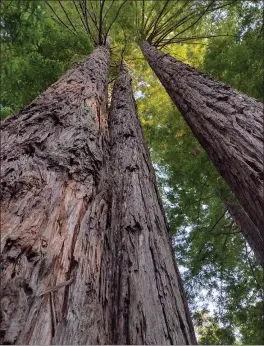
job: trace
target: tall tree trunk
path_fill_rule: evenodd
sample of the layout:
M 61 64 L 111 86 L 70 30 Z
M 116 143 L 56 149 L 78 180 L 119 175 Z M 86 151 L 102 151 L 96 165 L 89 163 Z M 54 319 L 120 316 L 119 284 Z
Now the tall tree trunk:
M 264 240 L 261 235 L 259 231 L 250 219 L 247 214 L 244 210 L 240 205 L 231 204 L 225 201 L 225 204 L 229 213 L 242 233 L 246 239 L 249 245 L 252 249 L 257 259 L 264 269 Z
M 138 117 L 129 74 L 123 67 L 116 81 L 112 96 L 112 102 L 109 117 L 109 129 L 111 157 L 110 165 L 112 169 L 111 186 L 112 203 L 110 215 L 110 231 L 107 235 L 107 243 L 109 247 L 109 258 L 104 257 L 105 265 L 103 269 L 109 273 L 109 289 L 111 298 L 108 309 L 108 316 L 112 323 L 111 341 L 115 344 L 195 344 L 196 340 L 179 273 L 174 260 L 169 233 L 164 213 L 157 189 L 154 172 L 147 147 L 144 140 Z
M 106 116 L 109 52 L 106 47 L 98 47 L 79 67 L 67 73 L 31 104 L 18 114 L 8 118 L 2 122 L 1 129 L 2 148 L 1 153 L 1 250 L 1 320 L 0 343 L 9 344 L 93 344 L 98 343 L 102 310 L 99 294 L 100 290 L 100 266 L 103 244 L 102 235 L 106 228 L 107 203 L 103 147 L 107 121 Z
M 109 144 L 106 109 L 109 50 L 100 46 L 77 68 L 69 72 L 20 113 L 4 120 L 1 126 L 2 151 L 1 208 L 1 314 L 0 343 L 5 344 L 161 344 L 188 344 L 196 342 L 192 324 L 177 267 L 174 262 L 167 226 L 155 182 L 155 177 L 138 119 L 129 76 L 124 71 L 117 80 L 113 94 L 113 104 L 110 117 L 111 148 Z
M 144 42 L 141 47 L 145 57 L 175 104 L 179 109 L 196 137 L 218 169 L 220 173 L 227 182 L 254 224 L 258 229 L 264 241 L 264 205 L 263 182 L 263 104 L 245 95 L 234 90 L 230 87 L 201 74 L 191 67 L 162 52 L 151 46 L 148 42 Z

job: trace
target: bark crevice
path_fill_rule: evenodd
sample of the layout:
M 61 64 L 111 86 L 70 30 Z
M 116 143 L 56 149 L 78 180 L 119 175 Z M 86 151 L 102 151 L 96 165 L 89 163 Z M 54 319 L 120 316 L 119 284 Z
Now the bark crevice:
M 174 259 L 165 215 L 156 185 L 155 175 L 137 114 L 130 77 L 124 67 L 118 77 L 114 88 L 109 118 L 107 112 L 107 80 L 109 64 L 109 51 L 104 47 L 99 47 L 74 70 L 68 72 L 22 112 L 3 121 L 1 125 L 2 213 L 1 217 L 2 243 L 1 263 L 2 267 L 0 344 L 195 344 L 196 340 L 180 278 Z

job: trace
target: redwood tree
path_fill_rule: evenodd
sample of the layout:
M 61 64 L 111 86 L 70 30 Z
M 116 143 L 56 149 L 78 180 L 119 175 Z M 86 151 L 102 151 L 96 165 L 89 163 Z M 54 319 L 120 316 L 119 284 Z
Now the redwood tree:
M 1 125 L 2 152 L 1 195 L 2 199 L 1 212 L 2 247 L 1 258 L 2 267 L 1 296 L 1 325 L 0 342 L 4 344 L 167 344 L 188 344 L 196 342 L 194 332 L 180 278 L 174 259 L 164 213 L 157 190 L 154 173 L 138 119 L 129 74 L 123 70 L 116 82 L 113 93 L 108 132 L 107 95 L 109 64 L 109 47 L 99 45 L 93 53 L 76 68 L 68 72 L 37 99 L 19 113 L 4 120 Z M 74 2 L 75 7 L 86 30 L 96 44 L 108 45 L 107 35 L 113 23 L 105 26 L 103 22 L 110 8 L 104 9 L 105 1 L 100 1 L 97 15 L 85 0 L 83 4 Z M 69 28 L 56 13 L 56 5 L 46 2 L 57 19 Z M 68 16 L 63 3 L 58 2 L 75 33 L 76 28 Z M 115 19 L 126 0 L 119 5 Z M 93 18 L 93 28 L 87 17 Z
M 174 259 L 167 225 L 156 185 L 154 173 L 138 119 L 129 75 L 124 69 L 117 80 L 113 91 L 109 122 L 110 128 L 108 137 L 106 105 L 106 95 L 109 54 L 107 47 L 99 47 L 77 68 L 69 72 L 20 113 L 5 119 L 2 124 L 2 225 L 1 339 L 1 343 L 14 344 L 184 344 L 196 343 L 195 336 L 180 278 Z
M 264 239 L 264 205 L 263 182 L 263 104 L 256 100 L 234 90 L 230 87 L 198 72 L 193 68 L 158 50 L 147 42 L 143 42 L 141 46 L 143 54 L 175 104 L 181 112 L 192 131 L 236 196 L 248 215 L 259 231 L 262 239 Z
M 123 68 L 114 86 L 109 121 L 107 117 L 107 81 L 109 61 L 108 47 L 99 47 L 77 69 L 70 71 L 22 112 L 5 120 L 2 125 L 2 239 L 1 328 L 0 341 L 6 344 L 39 343 L 52 344 L 184 344 L 195 343 L 195 337 L 178 270 L 174 262 L 167 225 L 155 182 L 155 177 L 139 123 L 129 75 Z M 240 152 L 236 142 L 232 151 L 216 150 L 219 140 L 223 140 L 225 150 L 235 136 L 237 132 L 229 132 L 223 135 L 223 126 L 231 127 L 242 126 L 245 140 L 255 142 L 259 151 L 260 119 L 254 119 L 255 134 L 247 134 L 248 121 L 241 117 L 239 95 L 230 91 L 232 102 L 226 106 L 227 89 L 209 79 L 202 89 L 203 95 L 199 94 L 200 83 L 205 83 L 194 70 L 183 65 L 183 72 L 187 70 L 188 80 L 179 72 L 166 75 L 173 62 L 145 43 L 141 46 L 149 62 L 168 59 L 168 70 L 158 63 L 156 69 L 162 71 L 165 86 L 173 89 L 176 84 L 175 75 L 181 76 L 183 83 L 180 88 L 189 98 L 179 102 L 179 108 L 197 118 L 207 92 L 210 97 L 205 106 L 210 110 L 192 125 L 206 135 L 198 140 L 208 146 L 211 158 L 221 163 L 224 156 L 232 163 L 231 183 L 238 178 L 237 170 L 241 171 L 246 181 L 248 172 L 259 173 L 258 152 L 253 155 L 253 146 L 249 146 L 247 155 L 236 164 L 236 159 Z M 89 1 L 72 1 L 85 29 L 91 37 L 98 32 L 98 37 L 92 41 L 96 44 L 106 44 L 109 31 L 126 0 L 118 2 L 112 1 L 106 10 L 106 0 L 96 2 L 96 10 Z M 248 188 L 242 196 L 247 204 L 250 199 L 249 193 L 260 187 L 258 177 L 244 183 Z M 69 18 L 63 2 L 59 1 L 58 6 L 67 19 L 65 26 L 76 32 L 75 22 Z M 183 23 L 190 18 L 196 23 L 197 11 L 191 2 L 186 2 L 192 12 L 182 19 Z M 116 3 L 118 8 L 108 26 L 103 21 L 114 8 Z M 228 115 L 231 106 L 232 121 L 224 124 L 222 108 Z M 201 6 L 198 17 L 210 8 L 214 1 Z M 259 108 L 259 104 L 242 97 L 247 106 Z M 159 33 L 158 23 L 151 21 L 153 28 L 152 37 Z M 56 17 L 57 6 L 45 1 Z M 169 33 L 174 26 L 166 22 L 164 31 Z M 211 131 L 218 134 L 216 141 L 210 142 Z M 255 207 L 259 208 L 260 200 L 257 194 Z M 150 15 L 144 16 L 144 0 L 142 18 L 152 19 Z M 169 13 L 165 5 L 160 14 Z M 252 169 L 243 168 L 245 161 Z M 219 93 L 214 92 L 212 88 L 218 87 Z M 158 41 L 163 44 L 162 34 Z M 257 217 L 254 223 L 259 227 Z M 239 181 L 236 186 L 241 190 Z M 184 3 L 179 11 L 186 7 Z M 236 116 L 240 119 L 236 125 Z
M 105 215 L 106 203 L 104 152 L 106 125 L 106 109 L 109 60 L 109 50 L 105 47 L 98 47 L 79 67 L 68 72 L 36 100 L 19 113 L 4 120 L 1 125 L 1 287 L 1 343 L 10 344 L 76 344 L 97 343 L 98 333 L 101 332 L 102 308 L 99 295 L 101 260 L 106 219 Z
M 107 264 L 105 269 L 111 273 L 109 278 L 111 298 L 106 297 L 109 303 L 109 316 L 112 321 L 112 336 L 110 340 L 115 344 L 192 344 L 196 343 L 193 329 L 179 273 L 174 260 L 169 233 L 162 204 L 158 193 L 155 176 L 147 146 L 145 142 L 138 117 L 129 74 L 123 66 L 117 79 L 113 90 L 109 121 L 110 149 L 111 154 L 110 165 L 112 174 L 110 184 L 111 200 L 110 226 L 107 236 L 110 252 L 110 258 L 103 257 Z

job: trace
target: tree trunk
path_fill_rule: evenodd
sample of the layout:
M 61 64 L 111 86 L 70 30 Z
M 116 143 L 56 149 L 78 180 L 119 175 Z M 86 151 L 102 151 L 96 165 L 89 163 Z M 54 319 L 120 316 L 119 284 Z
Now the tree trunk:
M 155 49 L 148 42 L 144 42 L 141 47 L 145 57 L 172 99 L 181 112 L 192 131 L 211 159 L 238 199 L 248 215 L 259 231 L 264 241 L 264 205 L 263 182 L 263 104 L 245 95 L 234 90 L 230 87 L 201 74 L 193 68 Z
M 109 61 L 109 50 L 100 46 L 77 68 L 69 72 L 20 113 L 2 121 L 1 228 L 2 232 L 1 273 L 1 316 L 0 343 L 5 344 L 187 344 L 196 342 L 192 324 L 178 271 L 175 264 L 164 214 L 157 190 L 154 173 L 138 120 L 129 76 L 124 71 L 117 80 L 113 94 L 113 103 L 110 116 L 110 147 L 107 125 L 106 107 L 107 101 L 107 80 Z
M 67 73 L 31 104 L 18 114 L 8 118 L 2 122 L 1 131 L 2 148 L 1 153 L 1 242 L 1 319 L 0 344 L 96 344 L 101 331 L 102 307 L 99 295 L 100 289 L 100 266 L 103 244 L 102 235 L 106 229 L 107 202 L 104 157 L 104 134 L 106 130 L 106 114 L 109 55 L 108 48 L 98 47 L 79 67 Z
M 259 231 L 250 219 L 244 210 L 240 205 L 236 205 L 225 202 L 225 204 L 229 213 L 242 233 L 246 239 L 249 245 L 252 249 L 257 259 L 264 269 L 264 241 Z
M 112 203 L 109 222 L 111 226 L 107 241 L 110 258 L 104 257 L 105 264 L 104 269 L 109 275 L 109 287 L 111 298 L 108 309 L 108 318 L 112 321 L 111 342 L 117 344 L 195 344 L 196 340 L 179 273 L 174 260 L 169 233 L 164 213 L 157 189 L 154 171 L 152 167 L 149 153 L 143 136 L 138 117 L 129 74 L 123 67 L 116 81 L 112 96 L 112 102 L 109 117 L 109 127 L 111 158 L 110 165 L 112 169 L 111 186 Z

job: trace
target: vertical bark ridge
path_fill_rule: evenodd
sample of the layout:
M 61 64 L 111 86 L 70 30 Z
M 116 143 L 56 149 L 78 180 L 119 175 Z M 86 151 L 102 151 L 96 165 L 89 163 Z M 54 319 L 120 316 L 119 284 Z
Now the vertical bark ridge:
M 1 213 L 1 314 L 0 343 L 7 344 L 185 344 L 195 343 L 195 337 L 179 274 L 174 260 L 164 213 L 157 189 L 154 173 L 138 119 L 129 76 L 124 70 L 117 81 L 113 95 L 113 102 L 109 122 L 106 111 L 107 99 L 107 79 L 109 64 L 109 50 L 99 46 L 79 67 L 66 73 L 63 77 L 20 113 L 1 122 Z M 110 126 L 111 141 L 109 146 L 108 122 Z
M 104 178 L 107 174 L 103 149 L 107 134 L 107 115 L 106 110 L 109 61 L 109 51 L 104 47 L 99 47 L 75 69 L 69 71 L 38 98 L 18 114 L 5 119 L 1 125 L 1 301 L 1 320 L 0 343 L 11 344 L 97 344 L 102 308 L 98 295 L 99 289 L 100 266 L 103 246 L 102 235 L 105 231 L 108 202 L 106 183 Z
M 182 114 L 192 131 L 211 159 L 238 199 L 248 215 L 259 231 L 264 241 L 264 212 L 263 171 L 264 150 L 263 143 L 263 104 L 245 95 L 234 90 L 229 86 L 218 82 L 200 73 L 193 68 L 160 51 L 153 47 L 147 42 L 143 42 L 141 47 L 144 55 L 153 70 Z
M 108 234 L 109 258 L 104 258 L 112 286 L 108 287 L 111 299 L 109 303 L 107 315 L 112 321 L 111 340 L 113 344 L 194 344 L 196 341 L 179 274 L 174 261 L 169 234 L 164 214 L 157 191 L 154 171 L 152 167 L 148 150 L 144 140 L 138 117 L 129 74 L 123 67 L 116 81 L 112 95 L 112 102 L 109 115 L 109 130 L 111 157 L 110 164 L 111 170 L 112 202 L 111 211 L 110 230 Z

